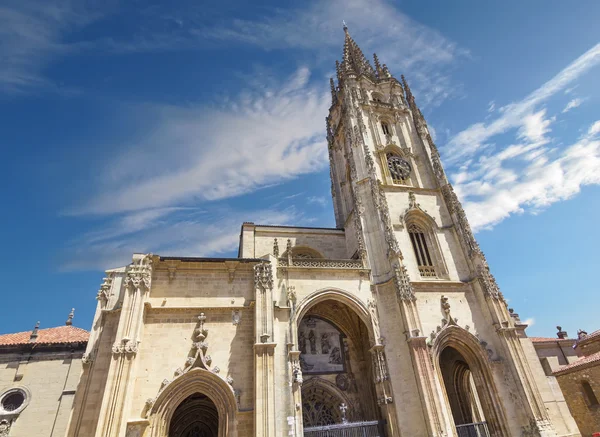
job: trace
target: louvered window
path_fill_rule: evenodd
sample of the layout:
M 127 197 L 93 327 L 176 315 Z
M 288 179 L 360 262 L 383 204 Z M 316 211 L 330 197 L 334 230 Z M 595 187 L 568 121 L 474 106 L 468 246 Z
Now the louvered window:
M 437 277 L 437 275 L 425 234 L 423 230 L 415 224 L 411 224 L 408 229 L 410 238 L 417 261 L 418 266 L 421 277 Z

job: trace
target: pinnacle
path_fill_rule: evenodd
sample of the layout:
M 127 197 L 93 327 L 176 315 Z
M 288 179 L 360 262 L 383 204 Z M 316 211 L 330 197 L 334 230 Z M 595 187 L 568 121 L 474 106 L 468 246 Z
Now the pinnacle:
M 343 53 L 343 59 L 341 65 L 341 70 L 342 74 L 353 74 L 358 75 L 363 74 L 375 77 L 375 71 L 359 47 L 349 34 L 347 26 L 344 24 L 345 39 Z

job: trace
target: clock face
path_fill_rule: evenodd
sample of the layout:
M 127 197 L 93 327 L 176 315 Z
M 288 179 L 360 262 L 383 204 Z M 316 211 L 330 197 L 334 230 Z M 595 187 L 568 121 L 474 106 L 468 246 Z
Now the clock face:
M 409 163 L 404 159 L 397 156 L 390 156 L 388 159 L 388 165 L 393 179 L 406 179 L 410 174 L 412 169 Z

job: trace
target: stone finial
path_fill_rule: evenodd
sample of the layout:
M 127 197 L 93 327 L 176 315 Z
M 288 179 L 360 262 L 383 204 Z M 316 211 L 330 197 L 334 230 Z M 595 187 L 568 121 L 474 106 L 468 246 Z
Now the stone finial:
M 278 242 L 277 238 L 274 239 L 273 248 L 273 253 L 274 257 L 279 258 L 279 249 Z
M 564 339 L 568 338 L 568 335 L 566 331 L 563 331 L 561 326 L 558 326 L 556 327 L 558 331 L 557 333 L 557 337 L 560 339 Z
M 337 95 L 335 83 L 333 78 L 331 76 L 330 78 L 330 87 L 332 100 L 332 104 L 335 104 L 337 100 Z
M 73 307 L 71 311 L 69 314 L 67 319 L 65 323 L 66 326 L 70 326 L 72 325 L 72 321 L 74 316 L 74 312 L 75 310 Z
M 37 340 L 39 328 L 40 326 L 40 321 L 38 321 L 35 326 L 31 333 L 29 342 L 34 342 Z
M 379 78 L 382 74 L 382 70 L 381 65 L 379 61 L 378 57 L 376 53 L 374 53 L 373 56 L 375 68 L 376 73 Z
M 579 329 L 577 333 L 578 339 L 579 340 L 580 340 L 586 337 L 589 334 L 586 331 Z

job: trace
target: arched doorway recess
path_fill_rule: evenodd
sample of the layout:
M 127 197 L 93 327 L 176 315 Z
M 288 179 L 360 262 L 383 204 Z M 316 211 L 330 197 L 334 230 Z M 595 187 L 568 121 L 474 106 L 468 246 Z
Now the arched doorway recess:
M 230 385 L 217 375 L 204 369 L 194 368 L 165 385 L 158 394 L 148 414 L 150 425 L 149 437 L 197 437 L 193 432 L 200 433 L 198 437 L 205 437 L 201 432 L 205 433 L 207 437 L 237 437 L 237 404 L 233 390 Z M 194 420 L 194 413 L 200 415 L 200 421 Z M 179 423 L 189 421 L 187 428 Z M 218 424 L 216 428 L 217 432 L 213 435 L 215 429 L 214 422 Z M 184 433 L 182 435 L 172 433 Z
M 440 378 L 443 384 L 458 436 L 502 437 L 509 434 L 506 418 L 495 383 L 490 366 L 488 355 L 479 342 L 477 338 L 459 326 L 448 326 L 437 335 L 433 348 L 433 353 Z
M 205 395 L 197 393 L 188 397 L 178 406 L 173 415 L 169 428 L 169 437 L 218 437 L 219 416 L 215 404 Z
M 373 370 L 371 348 L 374 343 L 369 314 L 361 304 L 331 295 L 325 298 L 318 298 L 306 305 L 300 305 L 297 317 L 297 345 L 299 353 L 299 363 L 303 379 L 301 391 L 302 417 L 305 435 L 313 435 L 311 430 L 324 427 L 354 426 L 353 423 L 370 424 L 355 426 L 372 427 L 377 431 L 380 424 L 381 416 L 377 402 L 377 394 L 373 378 Z

